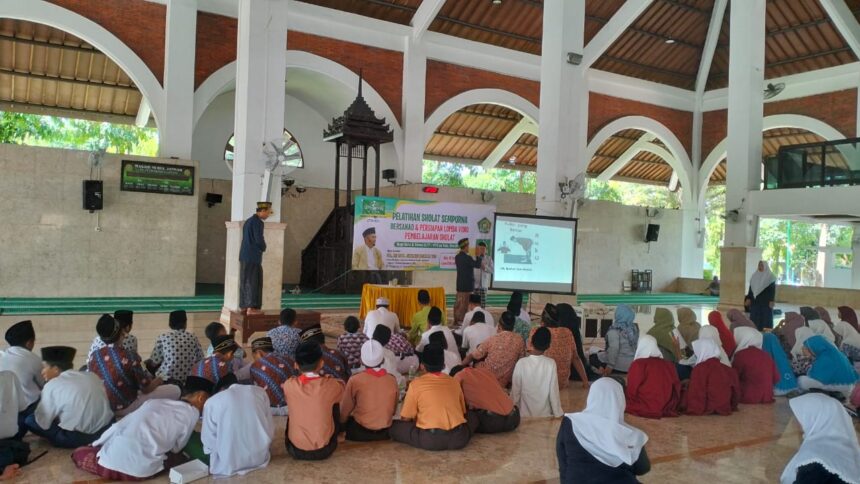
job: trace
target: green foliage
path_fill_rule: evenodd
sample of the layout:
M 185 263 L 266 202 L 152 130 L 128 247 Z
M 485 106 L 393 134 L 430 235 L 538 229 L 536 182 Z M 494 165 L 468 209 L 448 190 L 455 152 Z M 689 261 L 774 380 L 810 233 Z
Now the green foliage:
M 424 160 L 423 165 L 422 183 L 444 186 L 472 188 L 486 190 L 526 193 L 535 193 L 536 179 L 534 172 L 498 168 L 489 170 L 485 170 L 479 166 Z
M 770 267 L 780 281 L 794 284 L 815 285 L 817 281 L 817 259 L 820 245 L 850 248 L 853 232 L 853 228 L 846 226 L 805 223 L 789 220 L 773 219 L 760 219 L 757 245 L 763 250 L 763 259 L 769 262 Z M 708 187 L 705 200 L 706 217 L 705 268 L 713 268 L 718 274 L 720 266 L 720 250 L 723 244 L 725 222 L 722 217 L 725 213 L 725 185 Z M 837 262 L 843 266 L 848 265 L 853 261 L 843 255 Z
M 586 191 L 586 199 L 611 201 L 627 205 L 675 209 L 680 207 L 679 195 L 669 191 L 666 187 L 662 186 L 614 181 L 604 182 L 590 179 Z
M 71 149 L 92 150 L 103 148 L 112 153 L 152 156 L 157 155 L 158 145 L 157 130 L 152 128 L 139 128 L 135 126 L 105 123 L 66 118 L 8 112 L 0 112 L 0 142 Z
M 725 225 L 725 221 L 723 217 L 725 213 L 726 190 L 725 185 L 717 185 L 708 187 L 705 196 L 705 239 L 704 243 L 705 255 L 705 267 L 711 269 L 714 273 L 719 274 L 720 266 L 720 251 L 723 244 Z

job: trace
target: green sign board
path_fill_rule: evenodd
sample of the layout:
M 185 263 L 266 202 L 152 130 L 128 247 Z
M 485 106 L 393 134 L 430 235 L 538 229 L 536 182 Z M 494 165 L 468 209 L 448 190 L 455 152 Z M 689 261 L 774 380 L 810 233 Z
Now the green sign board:
M 182 195 L 194 195 L 195 168 L 191 166 L 172 165 L 132 160 L 122 160 L 121 184 L 120 189 L 124 191 L 130 191 Z

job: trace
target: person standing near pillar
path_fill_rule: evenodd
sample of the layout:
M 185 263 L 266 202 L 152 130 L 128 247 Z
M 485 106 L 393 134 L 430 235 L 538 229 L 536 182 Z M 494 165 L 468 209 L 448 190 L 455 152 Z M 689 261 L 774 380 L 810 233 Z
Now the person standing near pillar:
M 745 303 L 749 308 L 750 318 L 755 324 L 759 331 L 761 331 L 766 328 L 773 328 L 773 312 L 775 297 L 776 277 L 769 268 L 767 262 L 763 261 L 759 261 L 757 271 L 751 276 L 749 289 Z
M 481 269 L 483 258 L 480 254 L 477 259 L 469 255 L 469 238 L 463 238 L 458 241 L 458 246 L 460 250 L 455 257 L 455 264 L 457 272 L 456 281 L 456 300 L 454 310 L 454 320 L 457 325 L 461 324 L 467 311 L 469 301 L 469 297 L 475 289 L 475 269 Z
M 264 235 L 264 222 L 272 213 L 272 202 L 258 202 L 255 214 L 249 217 L 245 222 L 242 230 L 243 234 L 239 257 L 240 263 L 240 294 L 239 303 L 240 311 L 247 314 L 261 314 L 263 275 L 262 260 L 263 252 L 267 251 Z
M 486 293 L 491 283 L 491 279 L 494 269 L 493 259 L 487 253 L 487 244 L 483 241 L 478 241 L 476 248 L 476 256 L 482 257 L 480 266 L 475 271 L 475 291 L 480 297 L 480 308 L 486 308 Z

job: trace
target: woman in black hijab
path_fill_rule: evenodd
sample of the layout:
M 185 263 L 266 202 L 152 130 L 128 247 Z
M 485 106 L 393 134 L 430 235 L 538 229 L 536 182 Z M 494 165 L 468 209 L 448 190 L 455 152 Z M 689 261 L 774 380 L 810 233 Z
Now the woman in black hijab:
M 573 307 L 570 304 L 562 303 L 557 305 L 558 317 L 559 326 L 568 328 L 573 334 L 575 342 L 577 354 L 582 362 L 588 361 L 584 354 L 581 331 L 581 319 L 576 313 Z M 590 365 L 585 364 L 585 371 L 589 381 L 593 381 L 601 377 L 593 372 Z M 571 379 L 577 381 L 580 379 L 576 371 L 571 371 Z

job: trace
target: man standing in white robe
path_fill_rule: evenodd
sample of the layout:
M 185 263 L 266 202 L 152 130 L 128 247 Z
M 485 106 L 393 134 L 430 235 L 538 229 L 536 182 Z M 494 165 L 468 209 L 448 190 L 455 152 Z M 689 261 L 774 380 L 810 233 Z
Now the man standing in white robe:
M 211 474 L 217 476 L 243 475 L 251 471 L 265 467 L 270 461 L 270 448 L 274 433 L 274 428 L 269 399 L 265 391 L 258 386 L 234 384 L 209 399 L 204 407 L 201 437 L 204 452 L 209 454 Z

